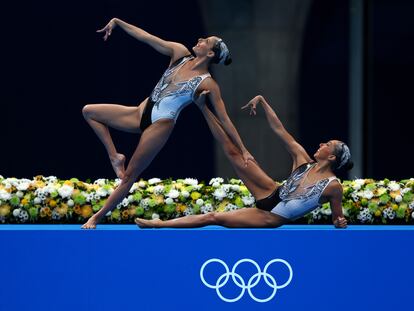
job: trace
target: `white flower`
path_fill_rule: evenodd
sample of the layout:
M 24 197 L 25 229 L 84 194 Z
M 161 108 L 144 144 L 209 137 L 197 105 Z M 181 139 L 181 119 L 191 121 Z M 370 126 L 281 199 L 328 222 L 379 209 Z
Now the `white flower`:
M 184 198 L 188 198 L 190 195 L 190 193 L 189 192 L 184 190 L 184 191 L 181 192 L 181 194 Z
M 223 184 L 221 188 L 227 193 L 230 191 L 231 185 L 227 184 Z
M 401 194 L 403 195 L 408 192 L 411 191 L 411 188 L 405 188 L 401 190 Z
M 363 185 L 365 184 L 365 180 L 363 179 L 355 179 L 352 184 L 352 186 L 354 189 L 355 190 L 360 190 Z
M 213 187 L 215 187 L 214 184 L 217 183 L 219 184 L 224 182 L 224 179 L 219 177 L 217 178 L 212 178 L 209 183 L 209 185 L 213 185 Z
M 22 191 L 18 191 L 17 190 L 16 195 L 18 198 L 21 198 L 25 195 L 24 194 Z
M 206 204 L 200 208 L 202 213 L 205 214 L 213 211 L 213 208 L 212 204 L 208 203 Z
M 118 186 L 122 183 L 122 179 L 118 178 L 117 177 L 114 181 L 114 187 L 117 187 Z
M 250 196 L 242 196 L 241 198 L 243 202 L 243 203 L 245 206 L 249 206 L 253 204 L 254 204 L 255 200 L 253 196 L 249 195 Z
M 312 211 L 311 212 L 313 219 L 320 219 L 321 217 L 321 215 L 319 213 L 321 209 L 319 206 L 318 208 L 317 208 Z
M 107 216 L 107 217 L 111 215 L 112 213 L 112 211 L 110 211 L 106 213 L 105 216 Z
M 357 218 L 359 220 L 363 223 L 367 221 L 373 220 L 372 219 L 372 215 L 369 210 L 368 208 L 364 208 L 358 213 Z
M 0 179 L 4 179 L 5 178 L 1 175 L 0 174 Z
M 414 210 L 411 214 L 411 216 L 414 220 Z
M 0 189 L 0 200 L 6 201 L 10 199 L 11 198 L 11 194 L 8 192 L 2 189 Z
M 225 210 L 226 211 L 231 211 L 236 210 L 238 209 L 237 205 L 235 205 L 230 203 L 226 205 Z
M 201 199 L 197 199 L 196 204 L 200 206 L 203 205 L 204 201 Z
M 22 210 L 21 209 L 18 216 L 21 222 L 26 222 L 29 218 L 29 216 L 27 212 L 28 211 Z
M 176 189 L 171 189 L 169 193 L 166 196 L 173 199 L 177 198 L 180 194 L 179 191 L 175 190 Z
M 147 187 L 146 186 L 146 185 L 145 181 L 141 181 L 143 180 L 140 181 L 137 183 L 138 187 L 143 188 Z
M 239 192 L 240 190 L 240 186 L 238 185 L 231 185 L 231 187 L 230 187 L 232 191 Z
M 103 188 L 99 188 L 96 192 L 97 195 L 101 197 L 104 197 L 108 195 L 108 192 L 105 188 L 101 187 Z
M 195 186 L 198 184 L 198 180 L 196 179 L 191 178 L 188 178 L 184 179 L 184 184 Z
M 199 190 L 204 186 L 201 184 L 197 184 L 199 185 L 195 185 L 194 188 L 195 190 Z
M 55 210 L 53 210 L 52 213 L 52 219 L 57 220 L 59 220 L 61 218 L 59 213 Z
M 164 202 L 169 205 L 169 204 L 173 204 L 174 202 L 175 201 L 171 198 L 169 197 L 165 199 Z
M 394 219 L 395 215 L 395 213 L 391 207 L 389 207 L 383 210 L 383 214 L 384 218 Z
M 214 182 L 212 185 L 213 187 L 218 188 L 220 185 L 220 183 L 218 182 Z
M 139 186 L 139 183 L 134 183 L 130 189 L 129 192 L 130 193 L 136 192 L 134 191 L 137 190 Z
M 369 200 L 373 198 L 374 194 L 371 190 L 365 190 L 364 192 L 363 190 L 362 197 L 367 199 Z
M 153 221 L 155 219 L 159 219 L 159 215 L 157 213 L 153 213 L 152 216 Z
M 26 191 L 29 187 L 31 183 L 31 180 L 25 179 L 21 179 L 17 185 L 16 184 L 16 189 L 22 191 Z
M 148 182 L 150 185 L 155 184 L 161 182 L 161 179 L 157 178 L 151 178 L 153 179 L 149 179 Z
M 189 207 L 188 207 L 183 211 L 185 212 L 183 213 L 186 217 L 187 216 L 194 214 L 193 209 Z
M 164 190 L 164 186 L 162 185 L 158 185 L 154 187 L 153 190 L 154 194 L 158 195 L 162 194 Z
M 74 206 L 74 201 L 71 199 L 67 201 L 67 205 L 70 207 Z
M 128 202 L 130 203 L 134 202 L 134 197 L 131 195 L 130 194 L 127 198 Z
M 42 200 L 38 197 L 35 197 L 34 200 L 34 204 L 40 204 Z
M 331 209 L 329 208 L 322 208 L 320 212 L 325 215 L 331 215 L 332 213 Z
M 410 203 L 409 206 L 410 209 L 414 209 L 414 201 Z
M 18 217 L 20 213 L 20 209 L 14 209 L 13 211 L 13 215 L 14 217 Z
M 401 195 L 397 195 L 395 198 L 395 202 L 400 203 L 402 200 L 402 196 Z
M 398 191 L 400 189 L 400 185 L 394 181 L 392 181 L 388 184 L 388 188 L 392 191 Z
M 64 185 L 58 189 L 58 192 L 61 197 L 64 198 L 70 197 L 72 195 L 74 188 L 68 185 Z
M 85 193 L 81 193 L 85 196 L 87 202 L 92 202 L 90 201 L 94 200 L 94 193 L 89 193 L 83 192 Z
M 47 183 L 52 183 L 52 184 L 57 182 L 57 177 L 55 176 L 47 176 L 49 177 L 44 177 L 44 179 L 45 179 Z
M 227 196 L 227 193 L 222 189 L 216 189 L 213 194 L 213 195 L 216 199 L 220 201 Z
M 94 181 L 94 184 L 96 184 L 102 187 L 103 186 L 106 184 L 107 180 L 108 179 L 104 179 L 100 178 L 102 179 L 98 179 Z

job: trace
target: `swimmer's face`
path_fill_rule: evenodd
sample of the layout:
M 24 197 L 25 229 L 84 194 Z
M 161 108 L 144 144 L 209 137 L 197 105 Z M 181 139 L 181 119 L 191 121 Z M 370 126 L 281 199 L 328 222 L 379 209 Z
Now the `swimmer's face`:
M 192 48 L 197 57 L 198 56 L 205 56 L 214 57 L 214 53 L 212 50 L 214 46 L 217 42 L 219 40 L 218 38 L 214 36 L 209 36 L 211 37 L 203 38 L 199 38 L 196 45 Z
M 336 156 L 334 154 L 335 149 L 336 145 L 340 143 L 338 140 L 331 140 L 327 142 L 319 144 L 319 149 L 315 152 L 314 156 L 316 160 L 327 160 L 325 159 L 331 160 L 335 160 Z

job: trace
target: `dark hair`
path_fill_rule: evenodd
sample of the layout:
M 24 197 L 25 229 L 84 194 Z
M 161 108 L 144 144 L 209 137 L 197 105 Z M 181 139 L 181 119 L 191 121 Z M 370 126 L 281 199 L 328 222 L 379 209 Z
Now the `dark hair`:
M 212 49 L 212 50 L 214 53 L 215 54 L 211 61 L 216 64 L 220 63 L 221 59 L 220 58 L 221 51 L 219 41 L 217 41 L 214 45 Z M 224 65 L 230 65 L 232 62 L 232 60 L 230 56 L 228 55 L 224 61 Z
M 349 157 L 346 161 L 346 162 L 341 165 L 341 160 L 344 153 L 348 150 L 348 154 L 349 152 L 349 148 L 347 147 L 345 143 L 340 141 L 336 144 L 335 144 L 334 148 L 333 155 L 335 155 L 336 159 L 332 166 L 333 171 L 336 173 L 344 173 L 349 170 L 353 168 L 354 165 L 351 159 L 350 154 L 349 155 Z

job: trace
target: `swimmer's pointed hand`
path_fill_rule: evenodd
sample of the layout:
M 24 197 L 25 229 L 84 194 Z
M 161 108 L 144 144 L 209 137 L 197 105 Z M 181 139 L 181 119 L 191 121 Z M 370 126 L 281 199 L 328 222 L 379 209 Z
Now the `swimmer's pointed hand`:
M 109 21 L 109 22 L 105 27 L 101 29 L 96 31 L 96 32 L 100 33 L 105 32 L 105 34 L 103 38 L 104 41 L 108 41 L 107 40 L 112 33 L 112 31 L 116 26 L 116 19 L 114 18 Z
M 206 101 L 207 96 L 209 96 L 210 92 L 209 90 L 205 90 L 201 92 L 195 102 L 199 109 L 203 109 L 205 107 Z
M 256 115 L 256 109 L 258 102 L 259 104 L 262 99 L 262 97 L 260 94 L 249 101 L 248 104 L 247 104 L 240 109 L 243 109 L 250 108 L 250 115 Z
M 255 161 L 254 157 L 251 155 L 249 151 L 245 150 L 244 150 L 242 154 L 243 160 L 244 160 L 245 166 L 246 168 L 248 165 L 249 161 Z

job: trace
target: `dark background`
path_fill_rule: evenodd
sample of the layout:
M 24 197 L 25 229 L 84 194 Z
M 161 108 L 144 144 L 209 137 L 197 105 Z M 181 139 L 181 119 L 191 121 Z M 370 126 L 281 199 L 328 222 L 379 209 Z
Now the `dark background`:
M 102 102 L 136 105 L 149 95 L 170 60 L 116 28 L 108 43 L 95 30 L 102 27 L 113 17 L 118 17 L 163 38 L 184 43 L 190 49 L 198 38 L 207 35 L 197 1 L 46 1 L 38 2 L 25 0 L 3 4 L 2 57 L 1 117 L 0 174 L 6 177 L 31 177 L 38 174 L 55 175 L 61 178 L 77 177 L 81 179 L 105 177 L 115 177 L 104 148 L 82 117 L 81 110 L 85 104 Z M 367 12 L 366 25 L 366 48 L 364 137 L 365 177 L 401 179 L 413 176 L 412 163 L 412 82 L 414 46 L 413 1 L 366 1 Z M 299 100 L 300 140 L 310 152 L 321 141 L 337 138 L 347 141 L 348 125 L 349 1 L 315 0 L 311 8 L 304 39 L 299 86 Z M 182 111 L 170 140 L 151 165 L 144 173 L 143 177 L 177 178 L 194 177 L 205 180 L 216 175 L 214 169 L 214 141 L 203 118 L 196 108 L 191 105 Z M 139 140 L 139 135 L 118 132 L 113 130 L 113 137 L 118 150 L 130 157 Z

